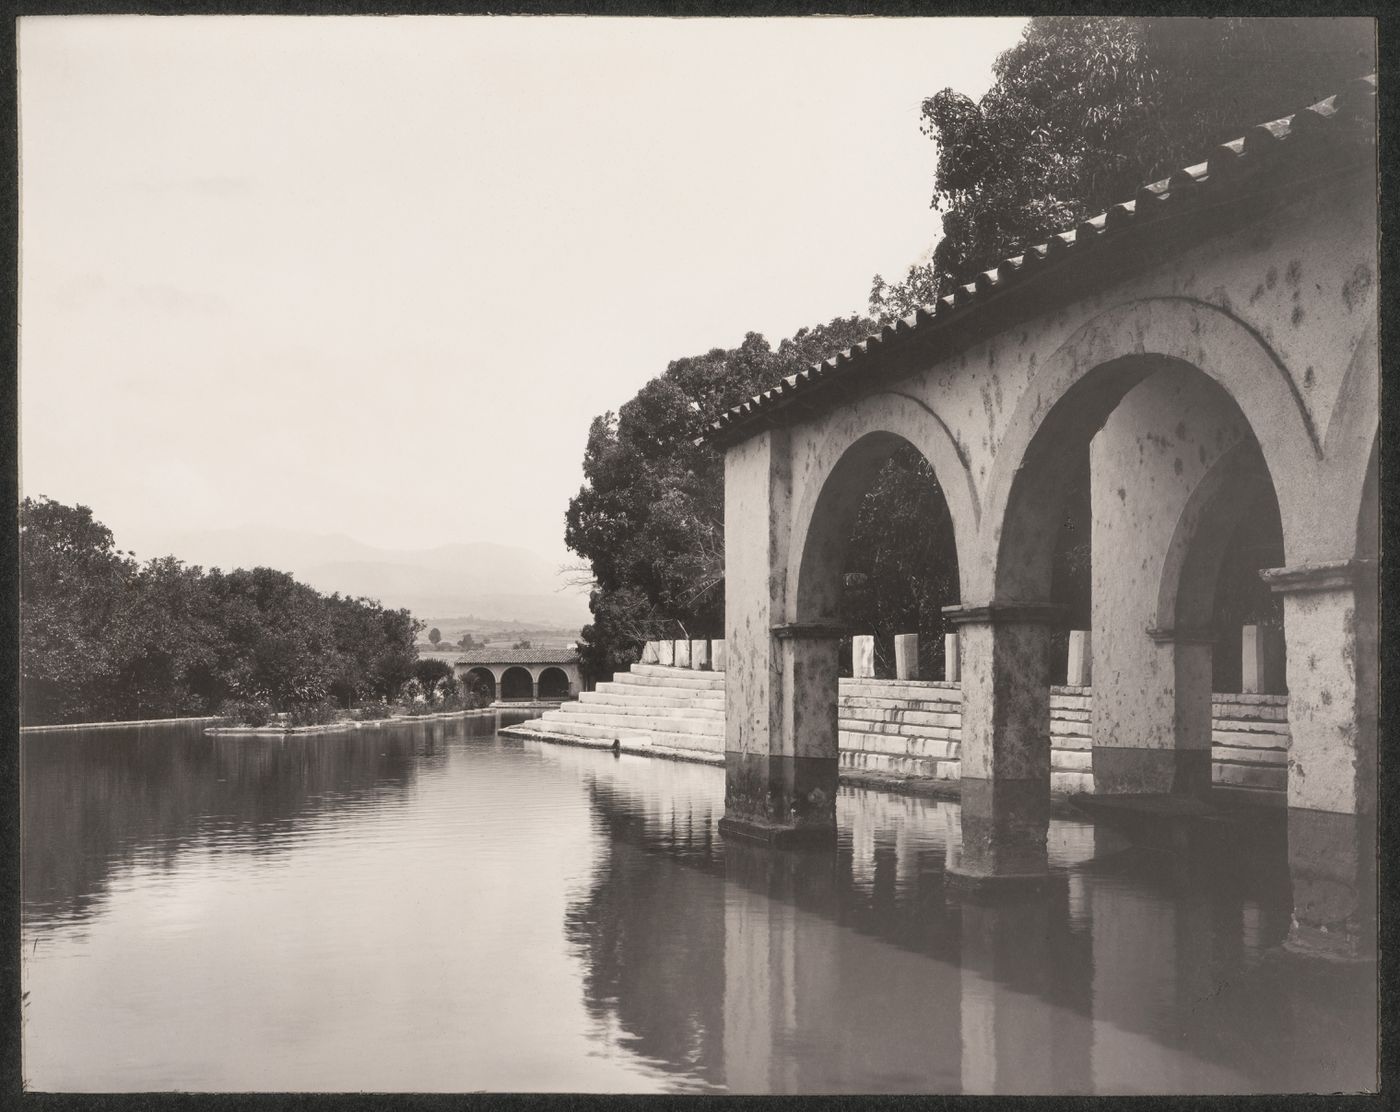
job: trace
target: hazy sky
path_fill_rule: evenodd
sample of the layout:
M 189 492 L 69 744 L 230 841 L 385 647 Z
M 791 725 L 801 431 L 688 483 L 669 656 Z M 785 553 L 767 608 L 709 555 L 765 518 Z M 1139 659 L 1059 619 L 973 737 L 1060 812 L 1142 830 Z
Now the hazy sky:
M 389 548 L 508 538 L 562 559 L 563 510 L 581 483 L 580 461 L 590 418 L 625 401 L 673 358 L 738 343 L 749 329 L 776 341 L 800 327 L 864 308 L 872 274 L 895 278 L 933 246 L 939 219 L 929 206 L 936 147 L 918 131 L 920 101 L 946 85 L 980 96 L 996 55 L 1017 40 L 1023 20 L 671 20 L 500 18 L 49 17 L 21 19 L 21 478 L 24 491 L 87 504 L 141 557 L 170 529 L 257 525 L 342 533 Z

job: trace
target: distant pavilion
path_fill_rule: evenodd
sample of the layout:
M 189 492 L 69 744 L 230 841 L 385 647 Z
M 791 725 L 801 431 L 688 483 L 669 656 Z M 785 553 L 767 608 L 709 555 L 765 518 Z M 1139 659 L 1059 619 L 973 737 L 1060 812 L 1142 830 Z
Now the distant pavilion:
M 460 680 L 479 679 L 490 687 L 495 701 L 561 700 L 577 696 L 581 686 L 577 649 L 513 648 L 509 649 L 475 649 L 462 652 L 454 664 L 454 671 Z

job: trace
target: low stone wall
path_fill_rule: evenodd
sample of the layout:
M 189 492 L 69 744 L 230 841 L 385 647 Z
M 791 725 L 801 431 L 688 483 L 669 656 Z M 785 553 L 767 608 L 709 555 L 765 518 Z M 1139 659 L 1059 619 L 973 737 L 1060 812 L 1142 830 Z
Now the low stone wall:
M 697 667 L 696 644 L 687 644 L 690 667 L 644 662 L 537 720 L 507 729 L 519 735 L 605 746 L 618 742 L 622 750 L 716 761 L 724 759 L 724 678 Z M 960 778 L 962 691 L 958 682 L 848 677 L 839 680 L 838 726 L 841 769 L 875 775 L 955 782 Z M 1213 696 L 1213 781 L 1216 786 L 1262 802 L 1283 803 L 1286 794 L 1288 735 L 1286 696 L 1229 694 Z M 1061 685 L 1051 687 L 1051 789 L 1058 793 L 1091 792 L 1094 788 L 1091 725 L 1093 687 Z M 647 655 L 675 660 L 675 643 L 649 644 Z M 711 662 L 717 645 L 722 659 L 723 642 L 706 644 Z

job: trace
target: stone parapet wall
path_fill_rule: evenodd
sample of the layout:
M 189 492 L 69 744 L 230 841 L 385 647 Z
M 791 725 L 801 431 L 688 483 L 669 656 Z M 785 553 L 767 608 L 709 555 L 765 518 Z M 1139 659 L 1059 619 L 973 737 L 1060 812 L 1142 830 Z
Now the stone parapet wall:
M 721 758 L 724 751 L 725 676 L 701 668 L 642 663 L 536 720 L 521 724 L 520 730 L 543 737 L 583 739 L 594 745 L 620 741 L 627 750 Z M 956 782 L 961 771 L 961 687 L 955 682 L 862 678 L 839 680 L 838 726 L 841 768 Z M 1289 737 L 1286 696 L 1220 693 L 1212 698 L 1212 779 L 1215 786 L 1281 804 L 1286 788 Z M 1051 789 L 1062 794 L 1094 790 L 1091 732 L 1093 687 L 1057 685 L 1051 688 Z

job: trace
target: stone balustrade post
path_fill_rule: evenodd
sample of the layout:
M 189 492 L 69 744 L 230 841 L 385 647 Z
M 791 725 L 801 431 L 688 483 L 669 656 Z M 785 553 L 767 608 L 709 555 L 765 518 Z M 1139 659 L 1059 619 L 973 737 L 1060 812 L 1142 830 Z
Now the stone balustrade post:
M 917 680 L 919 671 L 918 634 L 901 634 L 895 636 L 895 649 L 896 677 L 901 680 Z
M 709 665 L 709 642 L 705 640 L 691 640 L 690 645 L 690 661 L 692 669 L 697 670 L 707 669 Z
M 945 653 L 944 666 L 944 676 L 945 682 L 956 683 L 961 681 L 960 640 L 958 632 L 949 632 L 944 635 L 944 649 Z
M 710 642 L 710 666 L 712 671 L 723 673 L 726 669 L 726 643 L 724 639 L 715 639 Z
M 674 641 L 669 639 L 658 641 L 657 646 L 658 651 L 656 663 L 662 666 L 672 666 L 674 663 Z
M 678 668 L 691 668 L 691 641 L 687 639 L 678 639 L 674 641 L 673 658 L 674 666 Z
M 1072 630 L 1069 635 L 1068 656 L 1066 684 L 1070 686 L 1089 686 L 1092 681 L 1092 643 L 1091 632 L 1087 630 Z
M 858 679 L 867 678 L 873 678 L 875 674 L 874 659 L 874 637 L 869 635 L 860 635 L 852 638 L 852 652 L 853 676 Z

